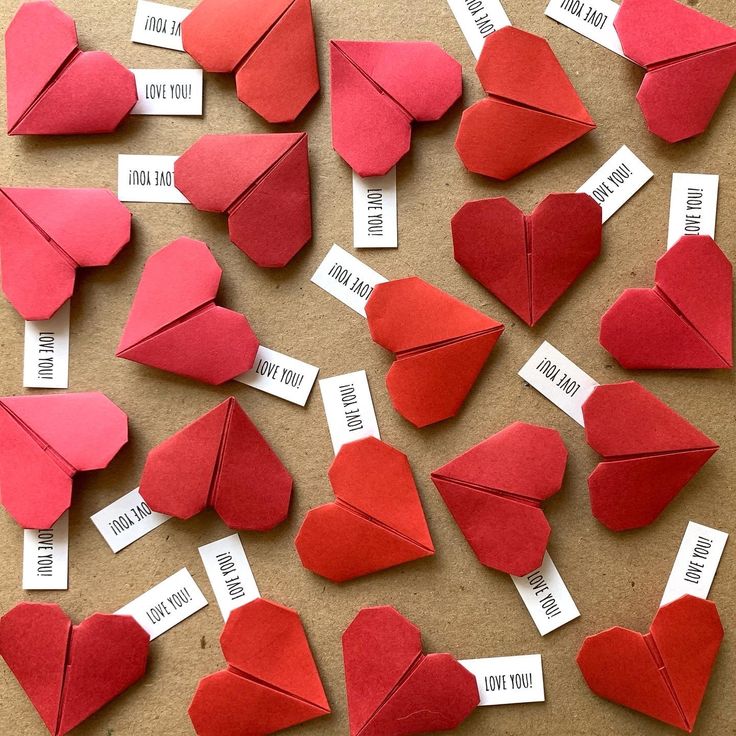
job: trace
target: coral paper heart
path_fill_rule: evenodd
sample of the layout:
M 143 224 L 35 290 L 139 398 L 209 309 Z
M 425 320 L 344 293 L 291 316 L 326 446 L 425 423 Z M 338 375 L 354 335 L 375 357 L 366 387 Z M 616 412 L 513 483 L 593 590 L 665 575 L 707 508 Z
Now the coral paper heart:
M 175 185 L 198 210 L 227 213 L 230 240 L 258 265 L 264 267 L 283 267 L 311 240 L 312 232 L 310 181 L 307 136 L 304 132 L 282 134 L 206 135 L 193 144 L 175 163 Z
M 586 638 L 577 656 L 577 662 L 590 689 L 599 696 L 689 732 L 693 730 L 723 636 L 723 628 L 714 602 L 686 595 L 659 609 L 646 635 L 618 626 Z
M 454 518 L 480 562 L 488 567 L 520 577 L 541 566 L 551 530 L 540 504 L 559 491 L 564 477 L 568 453 L 558 431 L 521 422 L 515 422 L 459 456 L 431 474 L 432 479 Z
M 127 415 L 103 394 L 95 392 L 20 396 L 0 398 L 0 500 L 13 519 L 25 529 L 49 529 L 71 505 L 72 479 L 76 472 L 105 468 L 128 439 Z
M 247 371 L 252 367 L 258 347 L 258 341 L 244 315 L 214 304 L 222 272 L 205 243 L 182 236 L 149 257 L 144 268 L 125 328 L 116 352 L 116 356 L 212 384 L 221 384 Z
M 727 257 L 709 236 L 684 236 L 656 262 L 654 289 L 626 289 L 602 317 L 600 325 L 600 343 L 622 366 L 629 369 L 733 368 L 732 338 L 733 324 L 732 300 L 733 296 L 732 267 Z
M 597 386 L 582 407 L 587 443 L 604 458 L 588 479 L 592 514 L 608 528 L 618 531 L 643 527 L 655 521 L 664 509 L 719 448 L 714 442 L 638 383 L 630 382 Z
M 201 678 L 189 708 L 189 715 L 198 736 L 221 736 L 266 735 L 330 713 L 330 708 L 298 612 L 264 599 L 259 598 L 231 612 L 221 634 L 220 643 L 228 668 Z
M 360 177 L 383 176 L 409 151 L 411 143 L 411 123 L 439 120 L 462 95 L 462 70 L 460 64 L 434 43 L 418 41 L 387 42 L 334 40 L 330 42 L 332 137 L 333 148 Z
M 0 653 L 43 720 L 52 736 L 62 736 L 93 714 L 145 675 L 149 646 L 149 636 L 136 620 L 128 616 L 95 613 L 75 627 L 57 604 L 23 602 L 18 604 L 0 619 Z
M 486 39 L 475 70 L 488 96 L 464 111 L 455 144 L 456 149 L 467 170 L 501 180 L 507 180 L 576 140 L 596 127 L 547 41 L 533 34 L 509 26 L 498 30 Z
M 475 677 L 449 654 L 423 654 L 419 629 L 390 606 L 362 609 L 343 634 L 342 643 L 351 736 L 401 736 L 456 728 L 470 715 L 479 703 L 479 695 Z
M 601 246 L 602 214 L 600 206 L 585 193 L 560 193 L 548 195 L 535 209 L 531 215 L 526 215 L 504 197 L 471 201 L 464 204 L 451 220 L 455 260 L 471 275 L 529 325 L 533 326 L 552 306 L 599 254 Z
M 434 554 L 434 549 L 419 496 L 407 457 L 391 446 L 373 437 L 342 445 L 329 470 L 328 475 L 337 500 L 309 511 L 294 542 L 303 565 L 308 569 L 335 582 L 341 582 Z
M 22 3 L 5 33 L 7 105 L 7 129 L 9 134 L 76 134 L 112 132 L 128 114 L 138 100 L 134 74 L 105 52 L 80 52 L 74 20 L 48 0 Z
M 140 482 L 140 494 L 153 510 L 183 519 L 188 519 L 211 506 L 227 525 L 234 529 L 265 531 L 282 522 L 287 517 L 292 491 L 292 478 L 277 456 L 235 399 L 230 397 L 173 435 L 149 452 Z
M 668 142 L 673 143 L 701 134 L 706 130 L 736 72 L 736 30 L 709 17 L 675 0 L 624 0 L 613 21 L 626 56 L 647 70 L 637 95 L 637 100 L 651 132 Z

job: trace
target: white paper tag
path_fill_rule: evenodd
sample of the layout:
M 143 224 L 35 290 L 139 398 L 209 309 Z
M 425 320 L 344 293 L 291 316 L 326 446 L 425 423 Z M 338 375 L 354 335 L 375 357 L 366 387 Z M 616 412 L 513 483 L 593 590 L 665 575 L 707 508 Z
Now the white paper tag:
M 260 344 L 256 355 L 253 367 L 249 372 L 239 375 L 235 380 L 262 391 L 286 400 L 301 406 L 305 406 L 319 372 L 319 368 L 268 348 Z
M 575 619 L 580 615 L 575 603 L 559 573 L 546 551 L 541 567 L 525 576 L 519 577 L 511 576 L 513 581 L 539 632 L 543 636 Z
M 136 80 L 138 100 L 130 114 L 138 115 L 202 116 L 203 108 L 203 73 L 201 69 L 188 69 L 130 69 Z
M 537 702 L 543 702 L 545 697 L 541 654 L 459 660 L 459 663 L 473 674 L 476 679 L 480 698 L 479 706 L 500 705 Z
M 23 529 L 23 563 L 22 586 L 23 590 L 68 590 L 68 566 L 69 524 L 67 510 L 50 529 Z
M 174 185 L 174 164 L 178 156 L 156 155 L 118 154 L 118 198 L 123 202 L 144 202 L 185 204 L 189 202 L 184 196 Z
M 207 601 L 186 567 L 182 569 L 138 597 L 116 612 L 119 615 L 131 615 L 146 631 L 152 641 L 206 606 Z
M 235 534 L 200 547 L 199 552 L 224 620 L 226 620 L 232 610 L 260 597 L 259 590 L 241 542 L 239 535 Z
M 334 244 L 311 278 L 312 282 L 364 317 L 366 303 L 376 285 L 388 281 L 382 276 L 339 246 Z
M 183 51 L 181 32 L 181 23 L 191 11 L 188 9 L 171 6 L 145 0 L 138 0 L 132 30 L 131 41 L 138 43 L 160 47 L 174 50 Z
M 380 435 L 367 377 L 366 372 L 363 370 L 320 380 L 319 386 L 335 455 L 343 444 L 372 436 L 380 439 Z
M 383 176 L 363 178 L 353 172 L 353 248 L 398 248 L 398 225 L 397 202 L 396 166 Z
M 613 23 L 620 6 L 612 0 L 550 0 L 545 11 L 545 15 L 617 54 L 625 58 L 621 43 Z
M 719 183 L 719 175 L 680 173 L 674 173 L 672 179 L 667 248 L 672 247 L 683 235 L 703 235 L 715 238 Z
M 49 320 L 25 321 L 23 372 L 23 386 L 29 388 L 68 388 L 70 332 L 70 302 L 68 299 Z
M 485 40 L 491 34 L 503 27 L 512 25 L 502 5 L 500 0 L 447 0 L 461 30 L 465 37 L 472 52 L 476 59 L 480 56 Z
M 602 219 L 604 223 L 614 214 L 653 177 L 653 172 L 626 146 L 622 146 L 607 162 L 576 191 L 589 194 L 602 208 Z
M 151 510 L 136 488 L 94 514 L 90 518 L 114 553 L 118 552 L 169 520 L 170 516 Z

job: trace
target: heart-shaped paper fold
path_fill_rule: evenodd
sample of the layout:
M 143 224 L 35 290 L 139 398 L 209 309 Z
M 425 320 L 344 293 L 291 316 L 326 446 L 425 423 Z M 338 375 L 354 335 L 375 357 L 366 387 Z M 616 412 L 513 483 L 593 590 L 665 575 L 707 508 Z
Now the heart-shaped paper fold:
M 559 491 L 564 477 L 568 453 L 558 431 L 521 422 L 515 422 L 431 473 L 432 479 L 454 518 L 480 562 L 488 567 L 520 577 L 541 566 L 551 530 L 540 504 Z
M 410 277 L 379 284 L 375 287 L 365 306 L 369 329 L 374 342 L 395 353 L 396 358 L 387 375 L 386 383 L 394 408 L 418 428 L 453 417 L 459 410 L 504 329 L 503 325 L 417 277 Z
M 93 714 L 145 675 L 149 647 L 149 636 L 136 620 L 128 616 L 95 613 L 75 627 L 57 604 L 23 602 L 18 604 L 0 619 L 0 653 L 43 720 L 51 736 L 62 736 Z
M 686 595 L 659 609 L 646 635 L 618 626 L 586 638 L 577 656 L 577 662 L 590 689 L 601 697 L 640 712 L 688 732 L 692 732 L 711 674 L 723 636 L 723 628 L 714 602 Z
M 601 246 L 602 214 L 600 206 L 585 193 L 549 194 L 534 210 L 531 215 L 526 215 L 504 197 L 467 201 L 451 219 L 455 260 L 471 275 L 529 325 L 533 326 L 552 306 L 599 254 Z
M 434 554 L 434 548 L 407 457 L 391 446 L 373 437 L 342 445 L 328 473 L 336 498 L 336 502 L 323 505 L 308 512 L 296 538 L 295 545 L 303 565 L 308 569 L 335 582 L 341 582 Z
M 383 176 L 408 152 L 411 144 L 411 123 L 439 120 L 462 95 L 462 70 L 460 64 L 434 43 L 419 41 L 390 42 L 334 40 L 330 43 L 332 136 L 333 148 L 360 177 Z
M 283 267 L 311 240 L 312 232 L 310 180 L 307 138 L 305 133 L 282 134 L 206 135 L 193 144 L 175 163 L 175 185 L 198 210 L 227 213 L 230 239 L 260 267 Z
M 228 668 L 204 677 L 200 680 L 188 711 L 197 736 L 237 736 L 243 734 L 269 734 L 330 713 L 330 708 L 298 612 L 264 599 L 259 598 L 231 612 L 223 629 L 220 642 Z
M 587 443 L 604 458 L 588 479 L 592 514 L 608 528 L 618 531 L 643 527 L 655 521 L 664 509 L 720 447 L 637 382 L 630 382 L 597 386 L 582 407 Z
M 498 30 L 486 39 L 475 70 L 488 96 L 464 111 L 454 146 L 468 171 L 503 180 L 509 179 L 573 142 L 596 127 L 547 41 L 531 33 L 510 26 Z
M 5 35 L 7 102 L 7 129 L 9 134 L 75 134 L 112 132 L 128 114 L 138 100 L 134 74 L 105 52 L 82 52 L 79 48 L 74 20 L 48 0 L 22 3 L 9 25 Z

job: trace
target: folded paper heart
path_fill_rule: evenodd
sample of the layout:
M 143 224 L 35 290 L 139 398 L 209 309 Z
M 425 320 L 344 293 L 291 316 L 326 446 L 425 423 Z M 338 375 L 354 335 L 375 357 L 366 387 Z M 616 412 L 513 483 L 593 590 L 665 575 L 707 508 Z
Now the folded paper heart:
M 462 70 L 460 64 L 434 43 L 419 41 L 388 42 L 333 40 L 330 44 L 332 137 L 333 148 L 360 177 L 385 176 L 410 149 L 412 122 L 438 121 L 462 95 Z
M 14 188 L 0 188 L 0 265 L 2 269 L 2 288 L 9 301 L 25 320 L 48 320 L 73 294 L 77 267 L 107 266 L 130 239 L 131 213 L 110 191 L 104 189 Z
M 534 325 L 598 256 L 601 248 L 602 212 L 600 206 L 586 193 L 561 193 L 549 195 L 527 216 L 508 200 L 502 197 L 466 202 L 451 220 L 455 260 L 471 275 L 529 325 Z
M 308 512 L 295 541 L 296 548 L 303 565 L 308 569 L 335 582 L 341 582 L 434 554 L 434 549 L 419 496 L 407 457 L 391 446 L 373 437 L 342 445 L 328 473 L 336 498 L 336 502 L 323 505 Z
M 320 89 L 310 0 L 202 0 L 181 23 L 183 49 L 208 72 L 234 72 L 238 99 L 270 123 L 292 122 Z
M 0 618 L 0 653 L 42 719 L 52 736 L 62 736 L 85 720 L 144 676 L 149 652 L 149 636 L 136 620 L 128 616 L 95 613 L 75 626 L 57 604 L 21 602 Z
M 515 422 L 431 473 L 432 480 L 480 562 L 488 567 L 521 577 L 541 566 L 551 530 L 540 504 L 559 491 L 564 477 L 568 453 L 558 431 L 521 422 Z
M 103 394 L 98 392 L 0 397 L 0 501 L 12 518 L 21 526 L 28 529 L 50 529 L 71 504 L 73 476 L 78 472 L 105 468 L 128 439 L 127 415 Z
M 214 304 L 222 272 L 205 243 L 182 236 L 149 257 L 144 268 L 125 328 L 115 356 L 212 384 L 221 384 L 247 371 L 252 367 L 258 347 L 258 341 L 246 318 L 241 314 Z
M 270 734 L 330 713 L 330 708 L 298 612 L 259 597 L 231 612 L 220 637 L 221 649 L 229 667 L 201 678 L 189 708 L 189 715 L 198 736 L 234 736 L 238 734 Z
M 282 522 L 288 514 L 292 489 L 292 478 L 277 456 L 235 399 L 230 397 L 173 435 L 149 452 L 140 482 L 140 494 L 152 510 L 182 519 L 188 519 L 211 506 L 229 527 L 240 530 L 268 530 Z
M 692 732 L 705 693 L 724 633 L 716 606 L 713 602 L 686 595 L 658 609 L 648 633 L 643 634 L 620 627 L 615 627 L 586 638 L 577 656 L 577 663 L 590 689 L 601 697 L 642 713 L 688 732 Z
M 10 135 L 111 133 L 128 114 L 137 102 L 135 75 L 105 52 L 82 52 L 79 48 L 74 20 L 48 0 L 22 3 L 9 25 L 5 35 L 7 103 L 7 130 Z
M 387 375 L 386 383 L 394 408 L 405 418 L 419 428 L 452 417 L 458 412 L 492 350 L 504 330 L 504 326 L 416 276 L 377 284 L 365 306 L 369 329 L 374 342 L 395 353 L 396 358 Z
M 600 344 L 626 369 L 733 368 L 732 336 L 733 328 L 733 277 L 731 263 L 715 242 L 708 236 L 684 236 L 657 261 L 654 289 L 626 289 L 602 317 L 600 325 Z
M 362 609 L 343 634 L 342 641 L 350 730 L 351 736 L 402 736 L 457 728 L 479 704 L 479 693 L 475 678 L 449 654 L 423 654 L 419 629 L 389 605 Z
M 198 210 L 228 214 L 229 239 L 258 265 L 264 267 L 283 267 L 312 239 L 310 179 L 307 138 L 305 133 L 280 134 L 205 135 L 192 145 L 175 163 L 175 185 Z
M 597 386 L 582 407 L 587 443 L 604 458 L 589 477 L 588 484 L 593 515 L 610 530 L 619 531 L 643 527 L 655 521 L 664 509 L 720 447 L 637 382 L 629 382 Z
M 674 143 L 703 133 L 708 127 L 736 72 L 736 29 L 721 23 L 676 0 L 623 0 L 613 22 L 626 56 L 647 70 L 637 95 L 638 102 L 650 131 L 667 142 Z
M 547 41 L 539 36 L 508 26 L 487 37 L 475 70 L 488 96 L 464 111 L 454 146 L 468 171 L 502 180 L 507 180 L 551 155 L 594 129 L 595 125 Z

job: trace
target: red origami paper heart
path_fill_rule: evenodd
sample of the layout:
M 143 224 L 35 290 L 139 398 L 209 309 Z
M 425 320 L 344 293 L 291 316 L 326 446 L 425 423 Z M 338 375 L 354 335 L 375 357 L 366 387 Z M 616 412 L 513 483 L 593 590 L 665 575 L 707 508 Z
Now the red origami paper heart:
M 504 197 L 471 201 L 464 204 L 451 220 L 455 260 L 471 275 L 529 325 L 533 326 L 553 305 L 600 253 L 602 224 L 601 207 L 586 193 L 549 194 L 535 209 L 531 215 L 526 215 Z
M 636 97 L 651 132 L 668 142 L 673 143 L 701 134 L 706 130 L 736 72 L 736 30 L 674 0 L 624 0 L 613 21 L 626 56 L 647 70 Z
M 49 529 L 71 505 L 72 479 L 76 472 L 105 468 L 128 439 L 127 415 L 103 394 L 95 392 L 6 397 L 0 398 L 0 500 L 7 511 L 20 526 L 31 529 Z
M 230 397 L 173 435 L 149 452 L 140 482 L 140 493 L 152 510 L 187 520 L 211 506 L 229 527 L 240 530 L 268 530 L 282 522 L 288 514 L 292 488 L 292 478 L 277 456 L 235 399 Z
M 48 320 L 73 294 L 77 267 L 107 266 L 130 239 L 131 213 L 110 191 L 104 189 L 0 188 L 0 264 L 2 268 L 2 289 L 9 300 L 25 320 Z
M 558 431 L 521 422 L 515 422 L 459 456 L 430 475 L 454 518 L 480 562 L 488 567 L 521 577 L 541 566 L 551 530 L 540 504 L 559 491 L 564 477 L 568 453 Z
M 723 629 L 716 606 L 710 601 L 686 595 L 659 609 L 647 634 L 642 634 L 618 626 L 586 638 L 577 656 L 577 662 L 590 689 L 599 696 L 689 732 L 693 730 L 723 636 Z
M 335 582 L 341 582 L 434 554 L 434 549 L 419 496 L 407 457 L 391 446 L 373 437 L 342 445 L 328 473 L 337 501 L 309 510 L 294 542 L 302 563 L 308 569 Z
M 733 368 L 732 340 L 733 322 L 732 300 L 733 294 L 731 263 L 714 241 L 708 236 L 684 236 L 656 262 L 654 289 L 626 289 L 602 317 L 600 325 L 600 344 L 624 367 L 629 369 L 720 368 Z
M 475 70 L 488 96 L 464 111 L 454 146 L 468 171 L 503 180 L 507 180 L 575 141 L 596 127 L 566 74 L 546 40 L 533 34 L 508 26 L 487 37 Z
M 307 140 L 305 132 L 288 134 L 206 135 L 193 144 L 175 163 L 175 185 L 198 210 L 227 213 L 230 240 L 261 267 L 283 267 L 312 239 L 310 179 Z
M 136 620 L 128 616 L 95 613 L 75 627 L 57 604 L 23 602 L 18 604 L 0 619 L 0 653 L 53 736 L 62 736 L 85 720 L 144 676 L 149 648 L 149 636 Z
M 387 374 L 386 383 L 394 408 L 418 428 L 453 417 L 460 408 L 503 330 L 503 325 L 415 276 L 378 284 L 374 289 L 365 307 L 369 329 L 374 342 L 395 353 L 396 360 Z
M 619 531 L 643 527 L 655 521 L 664 509 L 720 447 L 637 382 L 629 382 L 597 386 L 582 407 L 587 443 L 604 458 L 589 477 L 588 484 L 593 515 L 610 530 Z
M 214 304 L 222 272 L 205 243 L 182 236 L 149 257 L 144 268 L 125 328 L 116 352 L 116 356 L 212 384 L 221 384 L 247 371 L 252 367 L 258 347 L 258 341 L 246 318 L 241 314 Z
M 360 177 L 383 176 L 409 151 L 411 143 L 411 123 L 439 120 L 462 95 L 462 69 L 460 64 L 434 43 L 418 41 L 387 42 L 332 40 L 330 44 L 332 137 L 333 148 Z
M 225 736 L 239 734 L 269 734 L 330 713 L 330 708 L 298 613 L 290 608 L 259 598 L 231 612 L 222 632 L 220 643 L 228 668 L 200 679 L 188 712 L 198 736 Z
M 320 89 L 310 0 L 202 0 L 181 23 L 183 48 L 208 72 L 234 72 L 238 98 L 267 121 L 273 123 L 292 122 Z
M 7 129 L 9 134 L 75 134 L 112 132 L 127 115 L 138 101 L 134 74 L 105 52 L 82 52 L 79 48 L 74 20 L 48 0 L 23 3 L 9 25 L 5 35 L 7 103 Z
M 401 736 L 456 728 L 470 715 L 479 703 L 478 689 L 474 676 L 449 654 L 423 654 L 420 630 L 391 606 L 363 608 L 342 635 L 342 643 L 351 736 Z

